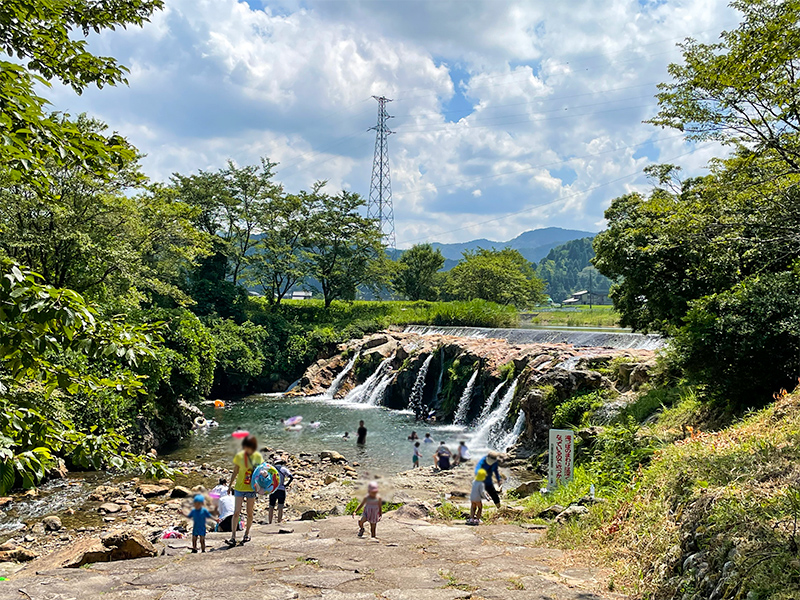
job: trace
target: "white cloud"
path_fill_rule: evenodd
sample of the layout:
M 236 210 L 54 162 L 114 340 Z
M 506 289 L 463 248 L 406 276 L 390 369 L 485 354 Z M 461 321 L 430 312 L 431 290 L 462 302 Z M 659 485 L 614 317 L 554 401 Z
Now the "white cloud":
M 680 58 L 674 44 L 686 35 L 712 40 L 721 29 L 735 25 L 736 15 L 720 0 L 611 0 L 601 3 L 584 0 L 566 3 L 420 1 L 350 2 L 321 0 L 268 2 L 263 10 L 235 0 L 168 0 L 166 9 L 143 29 L 106 33 L 91 42 L 96 50 L 119 57 L 131 70 L 129 87 L 89 92 L 79 98 L 63 88 L 54 92 L 56 108 L 91 112 L 127 136 L 146 154 L 145 169 L 155 179 L 166 179 L 171 172 L 218 168 L 229 157 L 242 164 L 266 155 L 280 162 L 279 176 L 289 190 L 308 186 L 317 178 L 367 194 L 374 136 L 366 131 L 376 120 L 375 93 L 393 98 L 390 149 L 398 241 L 406 244 L 418 240 L 455 241 L 475 237 L 506 240 L 529 228 L 552 225 L 596 230 L 602 226 L 602 213 L 612 197 L 643 186 L 642 167 L 655 160 L 677 159 L 687 175 L 699 173 L 717 147 L 688 147 L 676 132 L 660 130 L 641 122 L 655 113 L 654 84 L 667 78 L 665 65 Z

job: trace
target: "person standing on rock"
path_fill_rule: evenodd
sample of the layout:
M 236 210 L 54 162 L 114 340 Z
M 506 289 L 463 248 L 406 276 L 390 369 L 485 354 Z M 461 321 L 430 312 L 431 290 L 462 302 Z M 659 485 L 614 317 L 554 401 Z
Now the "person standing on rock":
M 279 473 L 279 484 L 275 491 L 269 495 L 268 523 L 272 524 L 275 507 L 277 503 L 277 522 L 281 524 L 282 520 L 286 496 L 286 488 L 290 485 L 294 478 L 292 474 L 285 465 L 285 461 L 281 460 L 276 462 L 276 466 Z
M 366 523 L 370 523 L 371 537 L 376 538 L 376 533 L 377 523 L 381 520 L 382 512 L 382 500 L 378 493 L 379 490 L 377 482 L 373 481 L 368 484 L 368 494 L 355 510 L 354 515 L 363 508 L 363 513 L 358 523 L 359 527 L 358 537 L 363 537 Z
M 256 437 L 249 434 L 242 442 L 242 451 L 236 454 L 233 460 L 234 467 L 229 484 L 228 493 L 234 495 L 236 501 L 232 524 L 238 523 L 242 509 L 242 505 L 246 503 L 247 518 L 245 531 L 242 541 L 242 545 L 250 540 L 250 532 L 253 520 L 255 504 L 257 494 L 253 489 L 251 483 L 253 471 L 263 460 L 261 454 L 257 451 L 258 445 Z M 230 539 L 225 542 L 230 547 L 236 546 L 236 528 L 233 526 Z
M 483 457 L 476 466 L 475 471 L 476 475 L 481 468 L 486 471 L 487 475 L 485 481 L 485 490 L 498 509 L 501 505 L 498 489 L 502 487 L 502 480 L 499 471 L 499 455 L 495 452 L 489 452 L 487 456 Z M 493 475 L 496 479 L 498 485 L 495 489 L 492 477 Z
M 451 460 L 452 454 L 444 441 L 442 441 L 433 456 L 435 466 L 436 466 L 441 470 L 449 470 L 451 467 Z
M 357 430 L 357 445 L 365 445 L 366 441 L 367 433 L 367 429 L 363 420 L 359 421 L 359 426 Z

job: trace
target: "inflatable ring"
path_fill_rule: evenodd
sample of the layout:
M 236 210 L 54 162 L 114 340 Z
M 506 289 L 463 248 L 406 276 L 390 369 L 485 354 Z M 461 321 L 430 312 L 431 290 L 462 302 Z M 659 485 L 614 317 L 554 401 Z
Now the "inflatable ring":
M 214 403 L 214 407 L 217 408 L 224 408 L 225 406 L 225 402 L 221 400 L 215 400 Z
M 199 416 L 195 417 L 194 422 L 195 427 L 200 428 L 204 427 L 208 424 L 207 423 L 206 419 L 202 416 Z
M 249 436 L 249 432 L 244 430 L 239 430 L 235 431 L 231 434 L 234 439 L 243 439 Z

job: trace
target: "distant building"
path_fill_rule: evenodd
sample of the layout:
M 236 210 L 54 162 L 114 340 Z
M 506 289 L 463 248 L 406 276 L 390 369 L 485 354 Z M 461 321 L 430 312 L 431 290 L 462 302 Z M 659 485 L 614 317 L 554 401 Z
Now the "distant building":
M 562 303 L 562 305 L 592 305 L 599 304 L 597 305 L 609 304 L 609 300 L 608 295 L 589 291 L 587 290 L 582 290 L 572 294 L 571 298 L 566 299 Z
M 291 297 L 292 300 L 307 300 L 312 298 L 313 294 L 309 291 L 293 291 Z

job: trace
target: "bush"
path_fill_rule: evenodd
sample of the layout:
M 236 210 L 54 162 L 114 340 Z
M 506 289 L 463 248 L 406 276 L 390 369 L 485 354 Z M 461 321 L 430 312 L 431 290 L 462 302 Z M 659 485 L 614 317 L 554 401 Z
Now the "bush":
M 267 365 L 270 337 L 266 329 L 249 321 L 238 326 L 233 320 L 217 319 L 210 324 L 210 332 L 213 337 L 216 354 L 216 363 L 214 379 L 214 390 L 225 394 L 254 390 L 264 379 L 264 372 Z
M 554 428 L 564 428 L 570 426 L 577 428 L 584 424 L 584 419 L 595 410 L 603 405 L 603 399 L 600 393 L 596 391 L 573 396 L 567 399 L 556 407 L 552 420 Z

